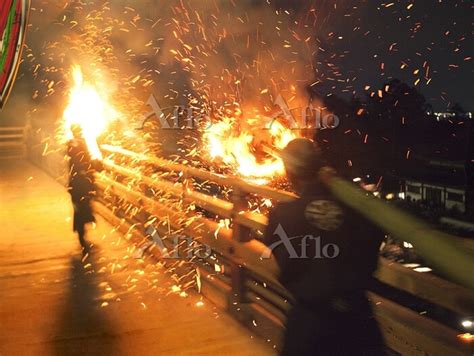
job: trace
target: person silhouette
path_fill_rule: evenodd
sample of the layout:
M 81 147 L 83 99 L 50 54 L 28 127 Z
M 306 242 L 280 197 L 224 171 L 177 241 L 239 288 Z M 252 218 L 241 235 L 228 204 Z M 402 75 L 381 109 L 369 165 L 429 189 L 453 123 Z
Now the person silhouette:
M 372 275 L 377 265 L 379 247 L 385 235 L 354 211 L 336 201 L 329 190 L 317 177 L 317 173 L 324 165 L 321 155 L 313 141 L 303 138 L 292 140 L 282 152 L 287 177 L 299 196 L 297 200 L 277 204 L 270 213 L 268 226 L 264 234 L 263 241 L 271 250 L 280 268 L 279 280 L 294 297 L 295 302 L 288 316 L 281 355 L 384 355 L 385 351 L 383 339 L 372 312 L 371 305 L 365 292 L 372 279 Z
M 96 189 L 94 181 L 94 162 L 91 157 L 84 139 L 82 129 L 80 125 L 71 125 L 71 129 L 73 137 L 67 144 L 67 154 L 69 158 L 69 177 L 68 190 L 70 194 L 74 210 L 73 223 L 73 231 L 77 232 L 83 251 L 87 252 L 91 246 L 85 241 L 86 224 L 95 222 L 91 202 L 96 193 Z

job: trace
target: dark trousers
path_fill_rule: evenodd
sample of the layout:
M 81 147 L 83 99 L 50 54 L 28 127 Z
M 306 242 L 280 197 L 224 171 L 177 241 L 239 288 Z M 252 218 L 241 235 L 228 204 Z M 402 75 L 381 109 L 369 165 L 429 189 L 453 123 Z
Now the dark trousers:
M 288 356 L 327 355 L 362 355 L 373 356 L 386 355 L 382 336 L 375 320 L 372 315 L 371 307 L 365 300 L 362 304 L 358 303 L 357 308 L 344 311 L 337 311 L 331 303 L 314 305 L 310 305 L 298 303 L 292 309 L 287 320 L 284 344 L 281 355 Z
M 74 214 L 73 219 L 73 230 L 78 233 L 79 241 L 82 247 L 86 248 L 87 244 L 85 240 L 85 224 L 95 221 L 92 210 L 91 203 L 91 198 L 73 199 Z
M 78 234 L 79 240 L 80 243 L 83 248 L 87 247 L 87 245 L 85 239 L 85 224 L 82 224 L 77 226 L 77 230 L 76 230 Z

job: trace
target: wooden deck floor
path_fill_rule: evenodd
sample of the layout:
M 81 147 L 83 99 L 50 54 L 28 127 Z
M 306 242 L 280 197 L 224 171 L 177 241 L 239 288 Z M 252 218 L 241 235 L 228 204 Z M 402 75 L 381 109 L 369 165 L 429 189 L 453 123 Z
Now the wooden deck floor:
M 103 220 L 99 218 L 97 226 L 88 237 L 97 247 L 87 259 L 83 259 L 78 242 L 71 230 L 71 209 L 69 196 L 64 188 L 38 169 L 26 162 L 0 161 L 0 355 L 163 355 L 273 355 L 271 346 L 255 338 L 242 326 L 195 293 L 183 296 L 172 287 L 176 284 L 161 266 L 150 260 L 135 259 L 130 245 Z

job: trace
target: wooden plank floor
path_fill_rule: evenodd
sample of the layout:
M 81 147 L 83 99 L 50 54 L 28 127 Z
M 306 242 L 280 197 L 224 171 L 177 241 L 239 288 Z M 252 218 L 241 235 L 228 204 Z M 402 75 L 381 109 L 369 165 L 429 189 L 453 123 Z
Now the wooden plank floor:
M 152 261 L 134 258 L 130 245 L 103 220 L 99 218 L 97 227 L 88 235 L 96 247 L 87 259 L 83 259 L 78 242 L 71 230 L 71 209 L 69 196 L 64 188 L 38 169 L 24 161 L 0 161 L 0 355 L 184 355 L 273 355 L 271 346 L 254 337 L 242 326 L 197 294 L 180 295 L 175 282 L 164 269 Z

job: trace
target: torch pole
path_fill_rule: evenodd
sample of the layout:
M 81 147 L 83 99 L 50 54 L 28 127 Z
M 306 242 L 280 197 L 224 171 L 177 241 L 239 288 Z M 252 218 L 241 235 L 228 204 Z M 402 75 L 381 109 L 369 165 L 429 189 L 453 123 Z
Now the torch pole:
M 457 237 L 432 229 L 429 225 L 414 217 L 372 196 L 368 196 L 366 193 L 349 182 L 337 177 L 333 169 L 328 167 L 323 167 L 318 174 L 322 182 L 327 185 L 336 198 L 362 215 L 388 233 L 399 239 L 410 243 L 416 248 L 416 252 L 435 269 L 453 281 L 472 290 L 474 286 L 473 272 L 474 268 L 474 254 L 461 246 Z

